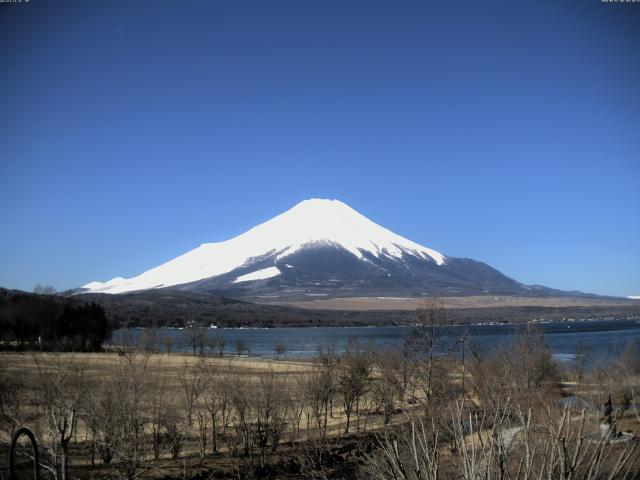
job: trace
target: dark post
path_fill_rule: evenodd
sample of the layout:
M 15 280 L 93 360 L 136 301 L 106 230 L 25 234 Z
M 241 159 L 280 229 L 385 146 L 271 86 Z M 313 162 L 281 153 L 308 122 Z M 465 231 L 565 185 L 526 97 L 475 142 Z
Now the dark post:
M 463 368 L 462 377 L 462 400 L 464 406 L 465 396 L 465 378 L 466 374 L 465 363 L 465 346 L 466 336 L 462 336 L 460 340 L 462 344 L 462 364 Z

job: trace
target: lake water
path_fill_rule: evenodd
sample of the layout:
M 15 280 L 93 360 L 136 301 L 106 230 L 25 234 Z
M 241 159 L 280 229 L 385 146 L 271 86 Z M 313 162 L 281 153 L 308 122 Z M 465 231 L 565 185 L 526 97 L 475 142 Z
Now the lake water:
M 223 334 L 227 353 L 234 352 L 233 343 L 237 338 L 243 340 L 252 356 L 275 357 L 274 348 L 279 341 L 285 345 L 287 351 L 281 356 L 293 358 L 312 357 L 318 350 L 319 346 L 334 345 L 338 352 L 343 351 L 349 342 L 356 341 L 361 345 L 370 345 L 376 349 L 388 348 L 400 350 L 411 327 L 386 326 L 382 327 L 329 327 L 307 328 L 237 329 L 207 329 L 211 335 Z M 593 320 L 591 321 L 559 322 L 536 324 L 544 336 L 545 342 L 559 361 L 569 361 L 578 353 L 586 355 L 588 365 L 621 355 L 628 343 L 634 343 L 640 347 L 640 320 Z M 510 344 L 523 327 L 509 324 L 495 325 L 479 325 L 440 327 L 442 335 L 437 346 L 440 351 L 462 352 L 461 338 L 466 338 L 466 352 L 470 348 L 489 350 L 500 348 Z M 169 337 L 174 341 L 173 351 L 189 351 L 184 330 L 160 328 L 153 331 L 160 341 L 157 348 L 162 349 L 161 339 Z M 140 338 L 145 329 L 115 330 L 112 342 L 118 344 L 126 337 L 133 341 Z

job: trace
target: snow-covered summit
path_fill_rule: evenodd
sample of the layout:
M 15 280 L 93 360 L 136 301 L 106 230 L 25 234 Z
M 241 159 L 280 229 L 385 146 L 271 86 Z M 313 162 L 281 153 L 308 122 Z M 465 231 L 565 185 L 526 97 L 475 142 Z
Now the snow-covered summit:
M 235 280 L 241 282 L 268 278 L 280 275 L 275 262 L 303 249 L 316 245 L 331 245 L 348 251 L 358 259 L 366 262 L 368 255 L 402 260 L 407 255 L 431 261 L 438 265 L 446 264 L 447 259 L 443 254 L 413 242 L 376 224 L 341 201 L 321 199 L 310 199 L 299 203 L 289 210 L 257 226 L 238 236 L 223 242 L 203 244 L 197 248 L 168 262 L 129 279 L 118 277 L 103 283 L 94 281 L 83 286 L 86 292 L 121 293 L 131 291 L 180 285 L 225 274 L 238 268 L 250 266 L 255 260 L 273 256 L 274 266 L 266 269 L 262 266 L 263 273 L 256 271 L 256 275 L 246 274 Z

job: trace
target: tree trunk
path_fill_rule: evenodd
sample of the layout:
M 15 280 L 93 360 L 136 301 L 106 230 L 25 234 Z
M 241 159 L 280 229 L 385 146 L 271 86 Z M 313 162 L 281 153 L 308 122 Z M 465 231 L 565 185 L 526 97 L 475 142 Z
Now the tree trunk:
M 216 416 L 213 412 L 211 415 L 212 423 L 212 454 L 213 454 L 217 453 L 218 449 L 217 436 L 217 431 Z
M 350 421 L 351 411 L 345 409 L 346 421 L 345 435 L 349 433 Z
M 96 450 L 95 433 L 95 428 L 92 427 L 91 449 L 91 464 L 95 469 L 95 454 Z
M 68 454 L 68 448 L 69 440 L 62 440 L 61 443 L 61 480 L 69 480 L 69 475 Z

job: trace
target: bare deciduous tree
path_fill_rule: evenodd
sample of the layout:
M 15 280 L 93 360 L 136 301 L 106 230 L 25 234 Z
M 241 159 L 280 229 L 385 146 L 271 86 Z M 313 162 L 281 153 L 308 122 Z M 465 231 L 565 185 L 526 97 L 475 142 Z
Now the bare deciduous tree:
M 163 419 L 158 418 L 157 412 L 166 407 L 154 403 L 165 395 L 161 382 L 154 383 L 155 377 L 149 372 L 149 361 L 151 353 L 145 349 L 128 349 L 121 354 L 118 366 L 106 381 L 101 395 L 97 426 L 100 442 L 98 446 L 106 463 L 112 463 L 118 472 L 121 480 L 132 480 L 144 475 L 154 466 L 163 453 L 172 449 L 180 439 L 180 435 L 173 435 L 172 425 L 167 414 Z M 167 434 L 166 439 L 153 447 L 160 451 L 147 452 L 148 447 L 145 426 L 164 422 Z
M 219 447 L 218 443 L 219 427 L 221 423 L 224 423 L 225 416 L 229 403 L 228 391 L 220 373 L 212 366 L 208 366 L 204 372 L 204 386 L 202 394 L 204 404 L 211 423 L 211 438 L 212 444 L 211 449 L 212 453 L 216 453 Z
M 373 399 L 376 404 L 377 410 L 382 413 L 384 424 L 388 424 L 396 409 L 397 402 L 401 396 L 402 391 L 401 368 L 402 359 L 400 353 L 390 350 L 386 350 L 377 355 L 376 367 L 377 375 L 373 383 L 372 390 Z
M 211 348 L 216 351 L 217 351 L 219 356 L 222 357 L 227 343 L 225 338 L 222 332 L 216 330 L 216 334 L 211 338 Z
M 83 370 L 74 365 L 72 360 L 64 362 L 59 354 L 54 354 L 50 364 L 45 364 L 36 358 L 45 416 L 45 427 L 48 440 L 46 447 L 51 463 L 44 466 L 56 479 L 69 480 L 69 443 L 76 433 L 77 422 L 81 407 L 82 396 L 84 392 L 83 379 Z
M 442 329 L 451 321 L 441 301 L 436 297 L 426 298 L 424 307 L 417 311 L 416 324 L 410 331 L 405 341 L 404 360 L 412 362 L 411 373 L 411 384 L 412 399 L 422 405 L 427 417 L 432 415 L 450 395 L 451 385 L 450 371 L 445 360 L 443 346 L 439 344 L 439 339 L 447 333 Z M 409 369 L 405 366 L 405 372 Z M 406 374 L 403 372 L 403 380 Z
M 238 356 L 241 356 L 248 348 L 246 342 L 243 340 L 238 338 L 234 340 L 233 344 L 235 351 Z
M 359 421 L 359 413 L 360 401 L 366 392 L 371 372 L 371 358 L 367 353 L 354 349 L 348 349 L 342 357 L 338 375 L 338 386 L 342 399 L 343 406 L 346 419 L 345 433 L 349 433 L 351 417 L 355 410 L 356 417 Z
M 55 288 L 51 286 L 45 285 L 39 283 L 34 287 L 33 292 L 34 293 L 42 295 L 55 295 L 57 292 Z
M 242 446 L 244 455 L 249 455 L 252 445 L 252 439 L 250 434 L 251 410 L 251 404 L 250 397 L 251 387 L 249 383 L 243 379 L 238 379 L 233 383 L 230 395 L 230 399 L 233 406 L 235 416 L 234 426 L 236 434 L 236 438 L 231 440 L 235 450 L 239 452 L 240 446 Z
M 203 355 L 208 341 L 208 333 L 207 329 L 198 326 L 190 325 L 182 330 L 182 340 L 187 347 L 192 349 L 194 355 L 198 354 Z
M 281 341 L 278 341 L 274 346 L 274 352 L 276 356 L 277 360 L 278 359 L 286 352 L 287 348 L 285 343 Z
M 377 455 L 368 456 L 369 472 L 374 480 L 400 479 L 405 480 L 437 480 L 445 477 L 441 475 L 440 466 L 440 447 L 438 435 L 432 436 L 428 433 L 420 419 L 412 421 L 409 428 L 402 431 L 400 435 L 391 435 L 387 432 L 383 432 L 378 438 L 379 448 Z
M 14 432 L 23 422 L 23 415 L 25 403 L 25 391 L 24 376 L 23 372 L 8 372 L 3 369 L 0 372 L 0 430 L 8 432 L 12 436 Z
M 183 443 L 184 435 L 181 427 L 182 419 L 180 414 L 182 410 L 176 405 L 165 395 L 153 395 L 150 400 L 151 405 L 150 410 L 149 426 L 151 431 L 153 452 L 153 458 L 158 461 L 163 453 L 169 452 L 173 460 L 178 459 Z M 160 382 L 156 384 L 155 390 L 161 392 L 166 390 L 166 380 L 164 377 Z
M 193 424 L 193 416 L 196 405 L 204 387 L 203 382 L 204 369 L 201 363 L 190 365 L 185 363 L 182 369 L 179 377 L 179 381 L 182 393 L 181 400 L 183 411 L 185 411 L 187 428 L 190 429 Z
M 589 422 L 589 415 L 583 410 L 577 415 L 567 407 L 559 412 L 550 410 L 547 416 L 534 421 L 531 411 L 524 415 L 519 408 L 512 409 L 507 402 L 492 412 L 467 412 L 461 402 L 456 402 L 450 410 L 450 449 L 452 454 L 447 456 L 448 462 L 444 465 L 441 453 L 445 445 L 435 425 L 429 430 L 414 420 L 396 436 L 385 431 L 379 438 L 380 447 L 377 454 L 369 456 L 369 472 L 374 480 L 400 479 L 407 480 L 458 478 L 465 480 L 524 480 L 631 479 L 637 474 L 640 446 L 637 441 L 616 442 L 610 430 L 604 435 L 599 434 L 595 424 Z
M 161 341 L 167 354 L 170 354 L 173 348 L 175 342 L 172 336 L 164 336 Z
M 320 349 L 311 370 L 306 376 L 305 387 L 308 399 L 308 407 L 312 418 L 317 428 L 320 437 L 326 437 L 327 424 L 334 398 L 337 391 L 337 372 L 338 358 L 335 353 L 335 348 L 331 346 Z
M 281 378 L 279 378 L 273 373 L 261 374 L 260 380 L 254 391 L 254 416 L 252 424 L 252 431 L 255 438 L 254 444 L 260 449 L 261 455 L 261 466 L 265 465 L 267 450 L 269 444 L 274 453 L 286 426 L 286 419 L 288 411 L 288 403 L 285 396 L 286 386 Z
M 526 329 L 515 340 L 511 346 L 487 354 L 472 346 L 471 350 L 471 357 L 468 365 L 471 376 L 471 385 L 474 393 L 481 403 L 487 408 L 495 408 L 509 400 L 525 409 L 532 407 L 545 407 L 549 400 L 554 398 L 553 392 L 557 390 L 560 377 L 557 364 L 553 360 L 551 352 L 544 344 L 543 338 L 536 330 Z

